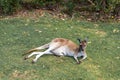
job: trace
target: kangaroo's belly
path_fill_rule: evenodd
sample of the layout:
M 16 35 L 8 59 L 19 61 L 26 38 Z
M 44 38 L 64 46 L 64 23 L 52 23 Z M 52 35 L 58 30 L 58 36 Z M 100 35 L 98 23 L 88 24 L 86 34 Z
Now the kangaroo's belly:
M 73 53 L 65 46 L 61 46 L 61 47 L 54 50 L 53 52 L 55 55 L 64 56 L 73 56 Z

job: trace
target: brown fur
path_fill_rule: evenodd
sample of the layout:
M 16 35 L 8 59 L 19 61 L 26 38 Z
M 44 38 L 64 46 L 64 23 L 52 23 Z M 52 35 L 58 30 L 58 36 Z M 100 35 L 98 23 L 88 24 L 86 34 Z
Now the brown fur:
M 60 42 L 61 46 L 67 45 L 69 48 L 71 50 L 77 53 L 79 46 L 75 44 L 75 43 L 70 40 L 62 38 L 56 38 L 52 41 L 55 42 Z

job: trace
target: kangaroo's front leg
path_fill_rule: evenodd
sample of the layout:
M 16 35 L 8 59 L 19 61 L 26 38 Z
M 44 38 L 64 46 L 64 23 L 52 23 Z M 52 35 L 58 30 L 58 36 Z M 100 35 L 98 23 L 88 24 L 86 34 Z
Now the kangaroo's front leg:
M 74 58 L 77 62 L 77 64 L 80 64 L 80 61 L 78 60 L 76 55 L 74 55 Z
M 87 56 L 85 53 L 82 57 L 83 58 L 79 61 L 81 62 L 88 57 Z

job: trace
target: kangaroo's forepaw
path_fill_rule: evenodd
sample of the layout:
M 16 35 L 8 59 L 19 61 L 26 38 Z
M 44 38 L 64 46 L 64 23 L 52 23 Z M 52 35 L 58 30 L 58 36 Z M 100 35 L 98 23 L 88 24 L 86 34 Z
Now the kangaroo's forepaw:
M 36 62 L 33 61 L 30 63 L 34 64 Z
M 28 58 L 29 57 L 24 57 L 24 60 L 27 60 Z
M 31 63 L 33 64 L 36 63 L 35 59 L 34 61 L 33 59 Z
M 79 61 L 78 63 L 77 61 L 77 64 L 81 64 L 82 62 L 83 61 Z

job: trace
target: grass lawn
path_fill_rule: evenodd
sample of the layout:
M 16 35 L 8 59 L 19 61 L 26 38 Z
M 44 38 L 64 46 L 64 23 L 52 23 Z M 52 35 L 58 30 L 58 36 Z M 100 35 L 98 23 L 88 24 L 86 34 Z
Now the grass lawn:
M 0 80 L 120 80 L 120 23 L 114 22 L 103 23 L 101 22 L 91 22 L 74 19 L 73 20 L 67 19 L 64 20 L 56 18 L 50 15 L 45 15 L 36 19 L 30 18 L 5 18 L 0 20 Z M 89 36 L 89 43 L 87 49 L 86 49 L 88 57 L 87 58 L 82 64 L 78 65 L 75 60 L 71 57 L 58 57 L 50 55 L 45 55 L 40 58 L 39 59 L 36 64 L 31 64 L 31 62 L 34 57 L 31 58 L 25 61 L 22 59 L 24 58 L 22 55 L 23 53 L 32 48 L 37 47 L 41 45 L 50 41 L 54 38 L 59 37 L 70 39 L 76 43 L 78 44 L 77 38 L 79 37 L 83 39 L 87 36 Z

